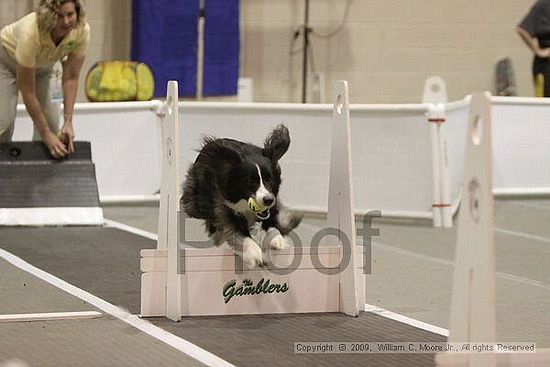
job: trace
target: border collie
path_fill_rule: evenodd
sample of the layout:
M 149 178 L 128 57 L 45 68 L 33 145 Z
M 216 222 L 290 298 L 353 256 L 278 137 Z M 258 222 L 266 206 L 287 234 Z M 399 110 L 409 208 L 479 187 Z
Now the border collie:
M 267 137 L 262 148 L 255 145 L 227 138 L 217 139 L 207 136 L 195 162 L 189 169 L 184 183 L 181 204 L 184 211 L 191 217 L 204 220 L 207 232 L 213 238 L 216 245 L 226 242 L 231 246 L 234 252 L 242 257 L 244 265 L 249 268 L 266 266 L 262 253 L 262 247 L 251 238 L 251 231 L 258 221 L 267 234 L 266 240 L 271 248 L 276 250 L 286 248 L 288 245 L 284 237 L 300 223 L 302 215 L 294 214 L 280 203 L 278 196 L 281 180 L 281 171 L 278 161 L 286 152 L 290 144 L 290 136 L 287 128 L 281 123 Z

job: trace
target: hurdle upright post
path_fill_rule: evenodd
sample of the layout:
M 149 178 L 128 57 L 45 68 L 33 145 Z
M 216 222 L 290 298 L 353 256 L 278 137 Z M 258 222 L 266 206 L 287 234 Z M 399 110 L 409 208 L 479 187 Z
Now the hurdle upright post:
M 439 120 L 438 113 L 439 112 L 436 105 L 430 104 L 427 114 L 427 117 L 430 129 L 431 145 L 432 171 L 433 198 L 432 211 L 433 218 L 432 222 L 434 227 L 442 227 L 441 193 L 441 174 L 439 140 L 439 130 L 437 125 Z
M 348 87 L 347 81 L 336 81 L 332 127 L 332 139 L 330 169 L 327 224 L 329 228 L 337 228 L 340 245 L 340 311 L 351 316 L 356 316 L 364 309 L 365 301 L 365 287 L 362 263 L 363 257 L 358 254 L 356 243 L 356 233 L 353 200 L 352 168 L 351 153 L 351 135 Z
M 445 80 L 438 76 L 430 76 L 425 82 L 422 99 L 423 103 L 429 104 L 427 115 L 427 119 L 430 126 L 432 165 L 433 201 L 432 210 L 434 227 L 452 227 L 452 210 L 450 202 L 450 177 L 449 156 L 447 140 L 445 103 L 448 102 Z
M 176 321 L 181 320 L 181 281 L 179 271 L 179 220 L 180 216 L 179 201 L 179 149 L 178 92 L 178 81 L 169 81 L 167 87 L 166 111 L 165 118 L 161 126 L 163 147 L 161 159 L 162 163 L 162 175 L 160 195 L 160 208 L 157 249 L 167 249 L 165 307 L 166 317 Z
M 465 161 L 464 191 L 461 208 L 459 213 L 453 288 L 451 307 L 449 343 L 494 343 L 496 339 L 495 316 L 494 232 L 494 201 L 492 191 L 492 159 L 490 94 L 486 92 L 472 94 L 468 125 Z M 437 354 L 437 361 L 439 366 L 453 366 L 459 361 L 473 367 L 486 367 L 495 366 L 496 361 L 494 353 L 471 353 L 464 354 L 460 353 Z

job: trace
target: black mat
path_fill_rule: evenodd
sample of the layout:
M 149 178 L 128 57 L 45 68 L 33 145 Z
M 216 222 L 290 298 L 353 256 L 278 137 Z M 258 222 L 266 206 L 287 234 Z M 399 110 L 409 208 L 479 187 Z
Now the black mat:
M 149 320 L 173 334 L 180 336 L 238 366 L 428 366 L 433 366 L 434 354 L 294 354 L 294 343 L 323 341 L 338 342 L 373 342 L 446 341 L 445 337 L 422 330 L 369 313 L 363 313 L 356 318 L 334 313 L 324 314 L 299 314 L 184 318 L 179 324 L 162 318 Z M 92 227 L 21 228 L 0 228 L 0 247 L 20 257 L 36 266 L 133 313 L 139 313 L 140 291 L 139 251 L 143 248 L 155 248 L 154 241 L 118 230 Z
M 0 144 L 0 207 L 5 208 L 60 207 L 99 207 L 99 198 L 94 164 L 91 159 L 91 148 L 89 142 L 75 142 L 75 154 L 71 155 L 64 159 L 56 160 L 50 157 L 44 145 L 40 142 L 15 142 Z

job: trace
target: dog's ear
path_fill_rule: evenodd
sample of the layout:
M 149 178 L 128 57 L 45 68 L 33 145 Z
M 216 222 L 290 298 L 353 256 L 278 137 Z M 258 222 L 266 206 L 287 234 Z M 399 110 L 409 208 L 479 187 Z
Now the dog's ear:
M 288 129 L 282 124 L 280 124 L 268 135 L 264 143 L 263 154 L 265 156 L 275 163 L 285 154 L 289 147 L 290 143 L 290 137 Z
M 239 155 L 235 150 L 228 146 L 224 144 L 222 140 L 219 140 L 206 138 L 204 148 L 203 146 L 202 152 L 208 159 L 210 163 L 215 169 L 219 173 L 224 173 L 229 171 L 233 167 L 241 162 L 241 159 Z

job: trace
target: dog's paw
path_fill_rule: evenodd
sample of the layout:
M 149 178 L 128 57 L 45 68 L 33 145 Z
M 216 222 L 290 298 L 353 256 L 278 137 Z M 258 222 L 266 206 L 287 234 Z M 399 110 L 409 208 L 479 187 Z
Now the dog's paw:
M 242 257 L 244 265 L 248 268 L 263 267 L 267 264 L 263 259 L 262 251 L 260 247 L 252 238 L 245 238 L 243 242 Z
M 270 243 L 270 248 L 276 250 L 282 250 L 286 249 L 290 247 L 287 240 L 280 234 L 276 234 L 271 240 Z

